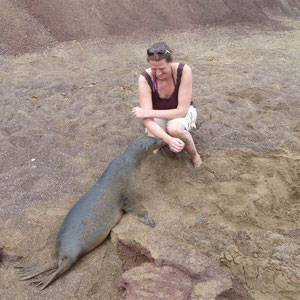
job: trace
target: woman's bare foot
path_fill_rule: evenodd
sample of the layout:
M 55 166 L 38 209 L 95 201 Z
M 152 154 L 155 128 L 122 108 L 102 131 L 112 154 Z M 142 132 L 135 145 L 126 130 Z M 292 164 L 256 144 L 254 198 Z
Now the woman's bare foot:
M 153 149 L 153 154 L 157 154 L 160 150 L 162 146 L 159 146 L 159 147 L 154 150 Z
M 192 157 L 192 161 L 195 169 L 200 167 L 201 163 L 202 165 L 202 160 L 199 154 L 197 154 L 193 159 Z

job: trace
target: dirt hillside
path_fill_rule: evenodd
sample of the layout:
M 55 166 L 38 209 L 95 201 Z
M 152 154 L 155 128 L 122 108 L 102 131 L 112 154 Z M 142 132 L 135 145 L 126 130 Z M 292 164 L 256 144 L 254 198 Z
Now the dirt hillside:
M 233 1 L 229 0 L 212 1 L 196 0 L 189 1 L 179 0 L 154 0 L 150 1 L 138 0 L 106 0 L 102 1 L 96 0 L 72 0 L 58 1 L 36 0 L 0 0 L 1 9 L 0 14 L 0 53 L 13 54 L 25 53 L 29 51 L 36 51 L 52 45 L 58 42 L 99 38 L 105 39 L 110 36 L 118 36 L 122 37 L 137 32 L 142 32 L 146 34 L 150 32 L 158 32 L 162 30 L 187 29 L 198 25 L 213 26 L 241 24 L 261 25 L 270 23 L 270 14 L 296 16 L 300 14 L 300 7 L 299 0 L 250 0 L 246 1 L 238 0 Z

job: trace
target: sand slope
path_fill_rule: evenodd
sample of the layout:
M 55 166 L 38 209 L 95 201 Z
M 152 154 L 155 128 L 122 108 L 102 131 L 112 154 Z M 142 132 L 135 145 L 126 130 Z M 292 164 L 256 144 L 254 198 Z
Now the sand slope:
M 227 27 L 199 27 L 187 30 L 169 31 L 145 35 L 141 34 L 120 38 L 108 37 L 104 40 L 72 41 L 41 52 L 23 54 L 16 57 L 7 55 L 0 56 L 0 221 L 0 291 L 5 299 L 119 299 L 122 291 L 116 287 L 122 271 L 122 265 L 111 240 L 85 257 L 68 273 L 42 293 L 26 283 L 18 282 L 11 266 L 20 261 L 49 262 L 54 249 L 56 233 L 68 210 L 102 173 L 110 161 L 124 150 L 130 139 L 144 133 L 141 122 L 131 117 L 131 108 L 137 104 L 136 82 L 138 74 L 146 67 L 145 50 L 155 40 L 166 40 L 175 51 L 177 61 L 188 63 L 193 68 L 194 80 L 193 98 L 199 113 L 197 128 L 193 133 L 198 149 L 204 159 L 203 167 L 195 171 L 189 168 L 188 158 L 183 154 L 171 159 L 160 154 L 147 157 L 139 171 L 136 183 L 135 199 L 142 202 L 157 223 L 155 233 L 164 232 L 169 238 L 194 247 L 206 254 L 218 259 L 230 274 L 237 276 L 256 299 L 298 299 L 300 282 L 299 271 L 299 181 L 300 175 L 299 156 L 300 144 L 299 140 L 300 24 L 298 20 L 279 17 L 263 27 L 235 25 Z M 127 220 L 134 217 L 130 215 L 124 218 L 118 226 Z M 40 34 L 55 39 L 42 30 Z M 25 6 L 19 6 L 21 12 L 25 12 Z
M 111 36 L 124 36 L 137 32 L 158 32 L 162 30 L 189 28 L 199 25 L 210 25 L 217 26 L 222 25 L 245 24 L 259 25 L 271 23 L 270 16 L 275 14 L 279 15 L 300 16 L 300 0 L 250 0 L 246 1 L 238 0 L 233 1 L 227 0 L 213 0 L 209 1 L 197 0 L 188 1 L 180 0 L 155 0 L 151 1 L 135 0 L 106 0 L 102 1 L 94 0 L 73 0 L 57 1 L 35 0 L 25 0 L 15 1 L 1 0 L 0 23 L 0 53 L 12 54 L 25 53 L 29 51 L 35 51 L 52 45 L 56 42 L 75 40 L 83 40 L 91 38 L 105 38 Z

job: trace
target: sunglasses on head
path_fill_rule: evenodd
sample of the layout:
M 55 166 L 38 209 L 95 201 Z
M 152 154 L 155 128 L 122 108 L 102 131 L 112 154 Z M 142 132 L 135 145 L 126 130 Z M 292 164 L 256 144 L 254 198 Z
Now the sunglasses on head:
M 148 50 L 147 48 L 147 54 L 148 56 L 151 55 L 157 54 L 162 55 L 167 54 L 171 54 L 171 51 L 170 51 L 166 49 L 153 49 L 149 48 Z

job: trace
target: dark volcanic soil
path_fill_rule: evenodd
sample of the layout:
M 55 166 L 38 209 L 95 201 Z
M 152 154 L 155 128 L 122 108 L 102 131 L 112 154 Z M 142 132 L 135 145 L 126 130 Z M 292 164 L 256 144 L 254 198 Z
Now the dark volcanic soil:
M 0 23 L 0 54 L 14 54 L 25 53 L 29 51 L 38 51 L 46 47 L 52 46 L 58 42 L 102 38 L 106 38 L 110 36 L 119 36 L 119 38 L 130 35 L 134 32 L 152 33 L 164 30 L 189 29 L 199 25 L 209 26 L 236 25 L 264 25 L 274 23 L 269 15 L 286 15 L 295 17 L 300 15 L 300 0 L 223 0 L 219 1 L 215 0 L 208 1 L 200 0 L 187 1 L 183 0 L 154 0 L 150 1 L 136 0 L 121 1 L 117 0 L 72 0 L 58 1 L 36 0 L 1 0 Z
M 131 108 L 137 104 L 136 82 L 138 74 L 146 67 L 145 50 L 153 41 L 164 40 L 174 49 L 176 60 L 189 64 L 193 70 L 193 98 L 198 110 L 197 128 L 193 133 L 199 151 L 205 160 L 200 170 L 190 170 L 187 156 L 181 154 L 176 159 L 166 158 L 161 154 L 149 156 L 143 163 L 136 181 L 137 199 L 143 203 L 158 225 L 154 230 L 157 235 L 162 233 L 183 244 L 191 245 L 200 251 L 219 260 L 227 271 L 239 278 L 256 300 L 299 299 L 300 287 L 299 261 L 300 157 L 299 150 L 300 22 L 296 17 L 300 9 L 299 1 L 246 1 L 207 1 L 147 1 L 90 1 L 87 9 L 86 1 L 1 1 L 0 17 L 0 179 L 0 294 L 3 299 L 119 299 L 122 292 L 116 285 L 123 271 L 121 261 L 111 239 L 85 257 L 68 273 L 42 292 L 24 282 L 18 282 L 12 266 L 20 261 L 46 262 L 51 260 L 57 231 L 68 210 L 102 173 L 110 161 L 124 150 L 130 139 L 144 133 L 141 123 L 131 116 Z M 126 228 L 126 217 L 117 225 Z

